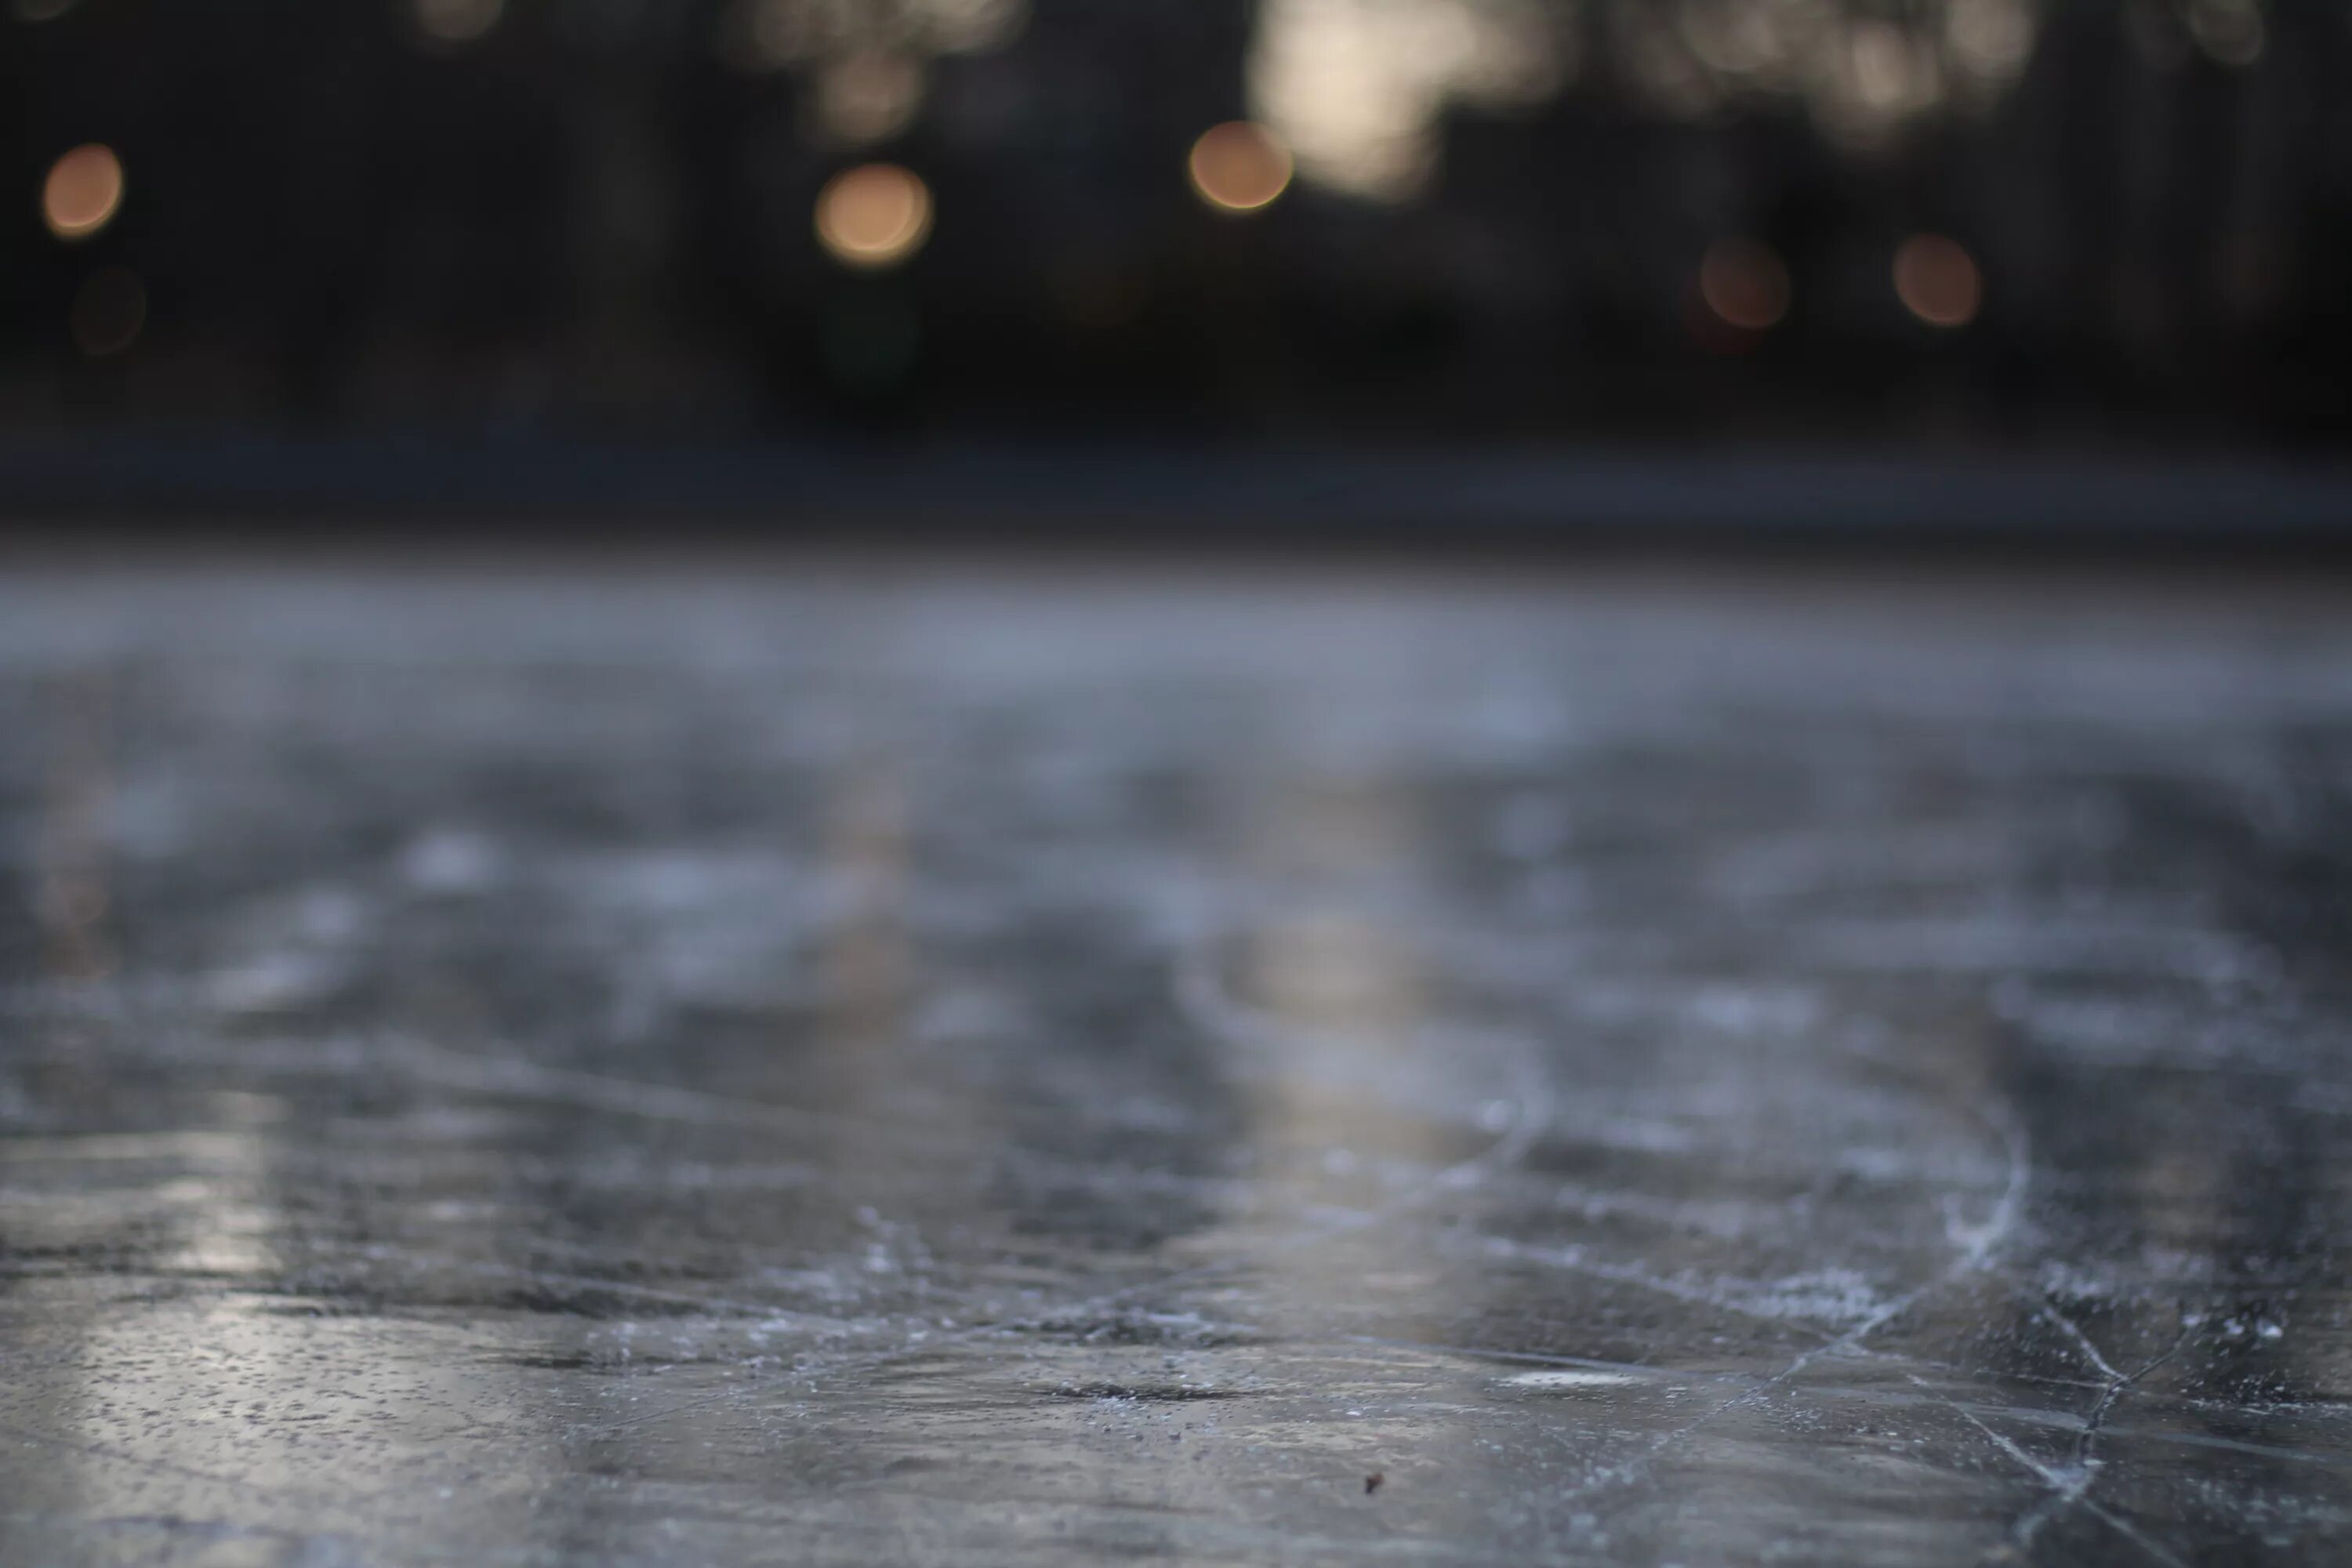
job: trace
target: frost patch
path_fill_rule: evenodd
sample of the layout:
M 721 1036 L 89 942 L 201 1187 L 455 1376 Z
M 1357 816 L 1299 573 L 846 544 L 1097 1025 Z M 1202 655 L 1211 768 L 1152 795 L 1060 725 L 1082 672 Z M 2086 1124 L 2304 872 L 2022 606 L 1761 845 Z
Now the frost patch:
M 1586 1369 L 1544 1369 L 1517 1374 L 1505 1380 L 1507 1386 L 1543 1391 L 1577 1391 L 1633 1385 L 1641 1380 L 1628 1373 Z
M 1832 1268 L 1788 1276 L 1765 1285 L 1727 1283 L 1723 1293 L 1744 1311 L 1761 1316 L 1848 1325 L 1865 1321 L 1882 1310 L 1883 1300 L 1875 1289 L 1859 1272 L 1843 1268 Z

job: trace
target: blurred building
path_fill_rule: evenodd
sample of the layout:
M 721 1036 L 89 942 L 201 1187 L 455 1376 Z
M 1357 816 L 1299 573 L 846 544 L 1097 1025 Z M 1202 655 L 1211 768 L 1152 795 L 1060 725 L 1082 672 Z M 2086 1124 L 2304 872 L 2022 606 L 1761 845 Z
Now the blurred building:
M 17 194 L 0 230 L 0 426 L 16 434 L 95 427 L 742 439 L 869 426 L 960 438 L 1112 436 L 1323 442 L 1696 438 L 1970 444 L 2018 449 L 2171 446 L 2330 447 L 2348 430 L 2352 257 L 2352 11 L 2322 0 L 12 0 L 0 26 L 0 78 L 19 107 L 0 173 Z M 1206 130 L 1251 121 L 1295 174 L 1238 210 L 1209 198 L 1186 161 Z M 873 163 L 913 175 L 885 205 L 819 215 L 837 176 Z

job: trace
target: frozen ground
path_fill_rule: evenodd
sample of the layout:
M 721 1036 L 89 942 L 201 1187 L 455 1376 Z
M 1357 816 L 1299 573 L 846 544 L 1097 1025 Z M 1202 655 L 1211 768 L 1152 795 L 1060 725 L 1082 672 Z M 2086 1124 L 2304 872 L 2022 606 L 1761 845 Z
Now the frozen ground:
M 2352 1535 L 2352 598 L 2310 589 L 1585 572 L 1508 583 L 1145 570 L 965 572 L 846 563 L 689 569 L 20 570 L 0 583 L 0 1557 L 20 1564 L 1445 1563 L 2339 1563 Z

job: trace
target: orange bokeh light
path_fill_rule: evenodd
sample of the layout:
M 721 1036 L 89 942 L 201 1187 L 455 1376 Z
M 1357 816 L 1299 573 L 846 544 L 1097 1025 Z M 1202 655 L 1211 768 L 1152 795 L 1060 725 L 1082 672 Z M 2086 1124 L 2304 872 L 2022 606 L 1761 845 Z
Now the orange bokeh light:
M 1774 326 L 1786 315 L 1791 299 L 1788 270 L 1776 251 L 1758 241 L 1735 237 L 1717 241 L 1706 253 L 1698 274 L 1702 302 L 1724 323 L 1745 331 L 1761 332 Z
M 828 252 L 845 265 L 863 269 L 877 269 L 897 265 L 914 254 L 927 239 L 931 226 L 932 202 L 928 185 L 912 172 L 894 164 L 871 163 L 843 171 L 825 184 L 817 199 L 814 218 L 816 235 Z
M 1294 164 L 1286 148 L 1268 131 L 1248 121 L 1236 121 L 1212 127 L 1195 141 L 1187 162 L 1192 185 L 1203 201 L 1221 210 L 1237 213 L 1258 211 L 1272 204 L 1289 186 Z
M 45 222 L 52 233 L 61 239 L 79 240 L 98 233 L 114 217 L 121 204 L 125 187 L 123 171 L 115 152 L 102 144 L 91 143 L 74 148 L 58 158 L 50 169 L 42 189 L 41 205 Z
M 1900 300 L 1918 320 L 1937 328 L 1953 329 L 1965 326 L 1975 318 L 1981 305 L 1983 288 L 1979 268 L 1967 249 L 1955 240 L 1942 235 L 1920 234 L 1905 240 L 1896 251 L 1893 267 L 1894 286 Z

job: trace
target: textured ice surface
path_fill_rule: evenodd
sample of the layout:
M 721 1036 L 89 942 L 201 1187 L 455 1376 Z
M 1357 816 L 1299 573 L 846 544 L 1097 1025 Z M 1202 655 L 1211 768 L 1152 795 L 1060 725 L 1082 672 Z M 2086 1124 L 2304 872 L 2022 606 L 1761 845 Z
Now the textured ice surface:
M 1593 1563 L 2337 1562 L 2352 1550 L 2352 616 L 2317 592 L 1596 574 L 1510 585 L 1108 572 L 974 574 L 855 564 L 693 572 L 18 572 L 0 606 L 0 1563 L 216 1564 L 1271 1562 Z

